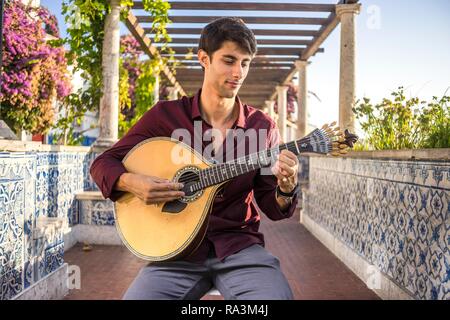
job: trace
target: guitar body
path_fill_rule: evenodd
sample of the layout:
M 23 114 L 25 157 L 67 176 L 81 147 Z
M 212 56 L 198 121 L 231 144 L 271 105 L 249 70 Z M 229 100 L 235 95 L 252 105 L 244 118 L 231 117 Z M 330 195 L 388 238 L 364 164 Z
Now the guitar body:
M 242 157 L 225 163 L 215 164 L 210 163 L 191 147 L 177 140 L 165 137 L 151 138 L 140 143 L 130 150 L 123 160 L 124 165 L 128 172 L 167 179 L 174 182 L 180 182 L 184 184 L 183 190 L 185 194 L 183 198 L 164 203 L 148 205 L 133 194 L 127 193 L 115 202 L 115 218 L 116 226 L 123 242 L 132 253 L 143 259 L 151 261 L 164 261 L 180 259 L 194 252 L 204 238 L 207 228 L 209 216 L 216 193 L 223 184 L 235 177 L 260 168 L 270 166 L 282 149 L 287 149 L 297 155 L 303 152 L 312 152 L 336 156 L 347 153 L 346 148 L 352 147 L 358 137 L 347 130 L 343 133 L 337 128 L 333 128 L 326 125 L 320 129 L 316 129 L 307 136 L 301 139 Z
M 162 261 L 175 260 L 188 255 L 196 249 L 205 235 L 210 212 L 215 195 L 221 184 L 206 188 L 192 196 L 184 202 L 178 201 L 171 203 L 146 205 L 142 200 L 130 193 L 124 195 L 115 202 L 115 214 L 116 226 L 123 242 L 136 256 L 149 261 Z M 124 158 L 123 163 L 128 172 L 135 173 L 178 181 L 180 177 L 193 174 L 197 170 L 208 168 L 211 164 L 206 161 L 200 154 L 190 147 L 183 143 L 173 139 L 160 137 L 148 139 L 137 145 Z

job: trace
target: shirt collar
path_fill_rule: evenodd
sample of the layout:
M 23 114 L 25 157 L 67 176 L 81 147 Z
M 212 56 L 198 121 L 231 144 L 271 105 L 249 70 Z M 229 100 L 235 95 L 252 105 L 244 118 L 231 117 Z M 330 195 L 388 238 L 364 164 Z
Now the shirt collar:
M 236 97 L 236 101 L 239 107 L 239 114 L 238 118 L 235 123 L 235 125 L 244 129 L 246 129 L 246 106 L 242 104 L 241 100 L 237 95 Z M 193 98 L 193 99 L 191 115 L 192 119 L 201 118 L 201 115 L 199 105 L 201 92 L 201 88 Z

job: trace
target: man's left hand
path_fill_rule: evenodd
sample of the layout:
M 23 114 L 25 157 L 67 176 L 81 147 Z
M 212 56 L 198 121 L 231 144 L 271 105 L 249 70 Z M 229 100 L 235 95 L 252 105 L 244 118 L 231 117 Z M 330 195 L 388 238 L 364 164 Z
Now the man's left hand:
M 298 177 L 298 167 L 299 165 L 297 156 L 292 152 L 288 150 L 284 149 L 278 156 L 278 160 L 272 168 L 272 171 L 278 180 L 278 185 L 281 191 L 287 193 L 291 192 L 295 188 L 297 184 Z

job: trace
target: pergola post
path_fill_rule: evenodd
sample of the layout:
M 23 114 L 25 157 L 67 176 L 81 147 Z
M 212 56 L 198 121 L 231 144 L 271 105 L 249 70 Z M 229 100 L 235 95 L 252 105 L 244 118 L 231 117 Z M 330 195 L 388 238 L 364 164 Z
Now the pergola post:
M 273 119 L 275 118 L 275 114 L 274 107 L 275 101 L 271 100 L 266 100 L 265 102 L 267 110 L 268 110 L 268 115 Z
M 355 45 L 356 41 L 355 22 L 355 17 L 360 11 L 360 4 L 356 3 L 357 4 L 348 4 L 336 5 L 336 14 L 340 20 L 341 24 L 340 66 L 339 109 L 339 125 L 341 129 L 348 129 L 352 132 L 354 132 L 355 126 L 355 119 L 352 109 L 354 105 L 356 93 L 355 84 Z
M 276 87 L 278 100 L 277 99 L 278 113 L 278 125 L 282 142 L 286 142 L 287 126 L 287 96 L 288 86 L 284 85 L 280 85 Z
M 177 100 L 178 98 L 178 90 L 173 86 L 169 86 L 171 87 L 167 87 L 168 93 L 168 99 L 171 100 Z
M 308 117 L 307 108 L 307 69 L 308 61 L 298 60 L 294 63 L 298 72 L 299 81 L 298 85 L 297 96 L 298 109 L 297 118 L 297 127 L 296 138 L 301 138 L 306 136 L 307 126 L 308 120 L 307 115 Z
M 160 99 L 159 95 L 160 87 L 160 76 L 158 71 L 155 71 L 155 81 L 153 90 L 154 98 L 154 104 L 156 104 Z
M 102 48 L 102 60 L 103 94 L 100 101 L 99 120 L 99 136 L 94 145 L 97 147 L 111 147 L 118 139 L 118 126 L 119 104 L 119 66 L 120 44 L 120 0 L 110 0 L 111 11 L 107 16 L 105 21 L 103 47 Z

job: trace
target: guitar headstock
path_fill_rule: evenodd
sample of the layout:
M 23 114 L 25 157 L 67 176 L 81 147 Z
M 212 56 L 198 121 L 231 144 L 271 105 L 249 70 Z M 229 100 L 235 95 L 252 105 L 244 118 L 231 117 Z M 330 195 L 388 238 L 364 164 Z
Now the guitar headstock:
M 332 122 L 331 124 L 326 124 L 320 129 L 329 139 L 331 143 L 331 150 L 330 154 L 333 156 L 341 156 L 347 154 L 349 148 L 352 148 L 359 138 L 357 135 L 353 134 L 347 129 L 343 132 L 340 129 L 340 127 L 336 126 L 336 122 Z

